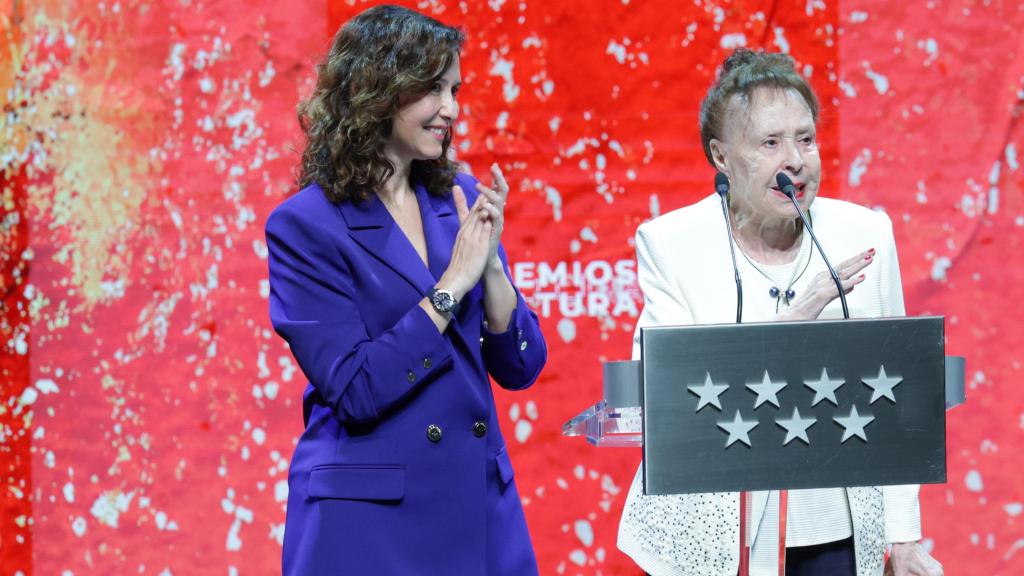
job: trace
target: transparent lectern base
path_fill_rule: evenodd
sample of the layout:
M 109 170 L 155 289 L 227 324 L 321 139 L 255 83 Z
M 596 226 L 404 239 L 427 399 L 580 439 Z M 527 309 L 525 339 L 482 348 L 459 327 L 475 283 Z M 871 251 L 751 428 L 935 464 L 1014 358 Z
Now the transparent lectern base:
M 640 407 L 610 408 L 606 399 L 601 401 L 588 408 L 564 424 L 562 431 L 564 436 L 584 436 L 589 444 L 601 447 L 642 447 L 642 420 Z

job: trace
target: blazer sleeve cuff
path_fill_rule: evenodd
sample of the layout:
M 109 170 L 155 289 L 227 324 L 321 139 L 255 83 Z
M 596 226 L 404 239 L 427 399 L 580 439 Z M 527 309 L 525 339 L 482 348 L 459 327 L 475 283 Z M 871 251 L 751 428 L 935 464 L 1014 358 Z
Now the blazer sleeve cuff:
M 500 333 L 493 333 L 485 327 L 483 331 L 483 356 L 487 370 L 501 387 L 512 389 L 522 389 L 530 386 L 536 379 L 546 361 L 546 343 L 541 333 L 537 317 L 529 308 L 517 290 L 517 304 L 509 323 L 508 329 Z
M 326 395 L 335 408 L 339 421 L 364 422 L 376 420 L 379 414 L 431 379 L 436 375 L 449 369 L 453 362 L 450 346 L 426 312 L 418 306 L 414 306 L 390 332 L 375 340 L 367 354 L 366 377 L 357 379 L 360 386 L 360 393 L 340 394 L 341 390 L 333 389 Z
M 900 486 L 883 486 L 885 541 L 889 543 L 912 542 L 920 540 L 922 535 L 919 496 L 920 485 L 902 485 Z

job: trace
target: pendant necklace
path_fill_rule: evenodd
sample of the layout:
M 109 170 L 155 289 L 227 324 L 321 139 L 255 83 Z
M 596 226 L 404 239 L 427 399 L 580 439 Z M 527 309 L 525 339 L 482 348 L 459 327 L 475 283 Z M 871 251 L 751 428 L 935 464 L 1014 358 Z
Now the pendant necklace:
M 772 267 L 784 273 L 787 269 L 791 272 L 788 282 L 781 281 L 781 274 L 770 274 L 757 264 L 741 249 L 739 250 L 750 266 L 768 280 L 771 285 L 768 291 L 769 297 L 776 300 L 776 312 L 777 314 L 783 301 L 788 307 L 797 295 L 793 287 L 808 269 L 811 258 L 810 246 L 802 233 L 801 238 L 801 247 L 796 259 L 792 264 L 792 268 L 787 264 Z M 799 264 L 803 260 L 802 266 Z M 785 285 L 785 289 L 780 288 Z

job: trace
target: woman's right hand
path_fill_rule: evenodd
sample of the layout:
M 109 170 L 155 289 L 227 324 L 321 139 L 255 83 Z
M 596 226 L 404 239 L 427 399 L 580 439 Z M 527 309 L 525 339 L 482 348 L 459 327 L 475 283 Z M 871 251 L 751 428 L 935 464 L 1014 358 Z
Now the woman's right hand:
M 794 303 L 786 313 L 780 315 L 781 320 L 812 320 L 817 319 L 828 304 L 839 297 L 836 284 L 827 270 L 816 275 L 805 289 L 805 295 L 799 295 L 794 299 Z M 835 268 L 845 294 L 849 294 L 857 284 L 861 283 L 866 277 L 859 273 L 874 261 L 875 249 L 871 248 L 842 262 Z
M 452 291 L 455 298 L 459 300 L 475 286 L 481 277 L 488 259 L 492 224 L 487 215 L 486 206 L 487 199 L 481 193 L 471 210 L 467 205 L 467 201 L 462 188 L 456 185 L 452 189 L 453 198 L 460 224 L 460 228 L 456 238 L 448 268 L 438 282 L 438 287 Z

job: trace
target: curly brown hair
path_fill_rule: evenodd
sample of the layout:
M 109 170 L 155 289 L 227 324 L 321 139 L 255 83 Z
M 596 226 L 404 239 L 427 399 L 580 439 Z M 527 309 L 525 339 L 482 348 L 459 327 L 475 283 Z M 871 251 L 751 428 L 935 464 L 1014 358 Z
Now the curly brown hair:
M 401 105 L 429 91 L 459 54 L 464 40 L 462 31 L 400 6 L 382 5 L 365 10 L 344 24 L 335 35 L 329 52 L 318 66 L 316 86 L 311 96 L 299 105 L 298 117 L 306 138 L 298 184 L 301 189 L 316 182 L 331 202 L 366 200 L 394 174 L 395 168 L 384 155 L 384 148 L 392 130 L 392 121 Z M 443 153 L 435 160 L 413 160 L 410 178 L 424 185 L 432 195 L 449 194 L 458 166 L 447 157 L 452 134 L 450 130 L 443 143 Z
M 819 105 L 817 97 L 805 78 L 795 70 L 794 60 L 787 54 L 766 52 L 762 50 L 754 51 L 744 48 L 738 48 L 723 63 L 718 77 L 705 96 L 701 104 L 699 122 L 702 144 L 706 156 L 711 165 L 715 166 L 710 144 L 711 139 L 720 139 L 730 100 L 735 94 L 746 100 L 756 88 L 765 87 L 782 90 L 793 89 L 801 96 L 809 108 L 816 123 L 819 116 Z

